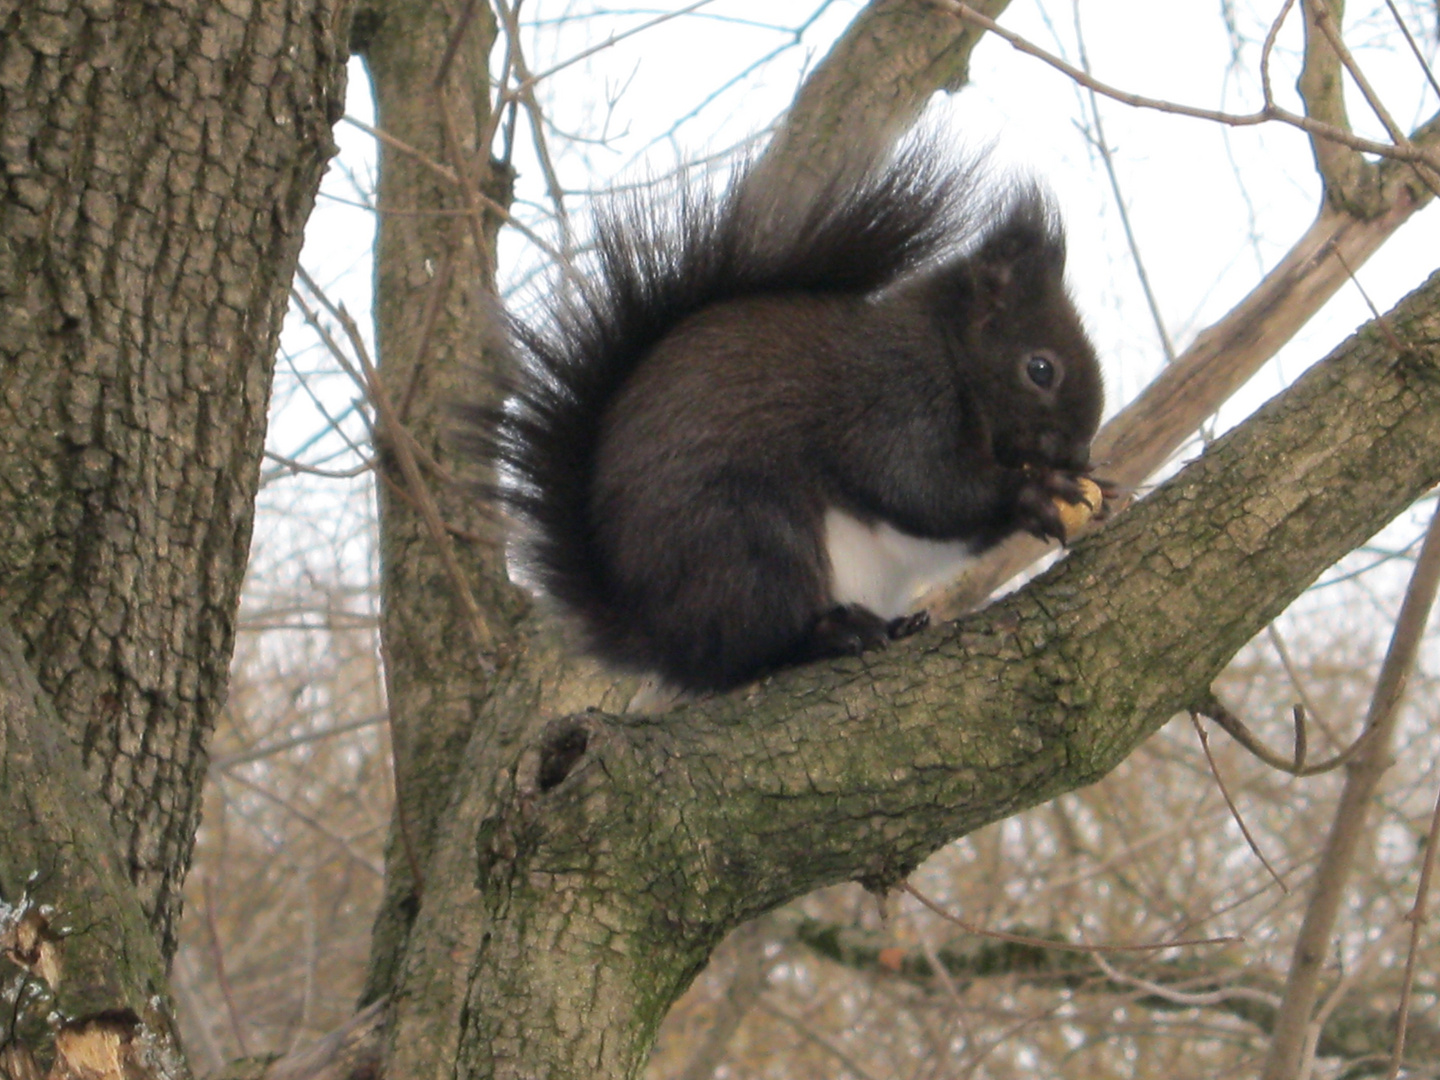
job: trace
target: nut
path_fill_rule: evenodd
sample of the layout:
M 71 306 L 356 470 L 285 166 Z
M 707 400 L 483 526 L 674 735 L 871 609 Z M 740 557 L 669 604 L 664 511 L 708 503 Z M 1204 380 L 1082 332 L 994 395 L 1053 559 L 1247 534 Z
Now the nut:
M 1081 491 L 1082 501 L 1071 503 L 1057 496 L 1054 501 L 1064 529 L 1066 543 L 1074 539 L 1078 532 L 1098 514 L 1102 507 L 1104 498 L 1102 490 L 1094 481 L 1086 477 L 1077 477 L 1076 482 Z

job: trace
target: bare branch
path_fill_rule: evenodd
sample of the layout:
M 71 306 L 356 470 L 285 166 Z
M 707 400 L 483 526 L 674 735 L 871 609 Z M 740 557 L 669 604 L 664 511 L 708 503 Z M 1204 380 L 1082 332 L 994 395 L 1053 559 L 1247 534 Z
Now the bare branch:
M 354 321 L 343 308 L 334 306 L 302 267 L 297 267 L 297 275 L 344 329 L 363 373 L 364 384 L 379 416 L 389 449 L 394 453 L 405 478 L 408 490 L 425 519 L 427 528 L 447 570 L 457 599 L 464 609 L 481 654 L 476 658 L 487 670 L 494 671 L 494 662 L 487 655 L 496 648 L 497 637 L 480 607 L 455 557 L 448 531 L 420 470 L 415 445 L 376 372 Z M 307 316 L 316 327 L 319 321 Z
M 1392 636 L 1391 643 L 1373 693 L 1366 724 L 1366 747 L 1349 766 L 1346 784 L 1340 797 L 1302 926 L 1296 940 L 1284 1000 L 1276 1020 L 1274 1041 L 1262 1075 L 1265 1080 L 1286 1080 L 1294 1075 L 1301 1059 L 1336 918 L 1345 895 L 1344 884 L 1354 860 L 1376 785 L 1390 763 L 1390 746 L 1401 700 L 1440 580 L 1440 513 L 1438 509 L 1432 520 Z
M 1413 55 L 1436 94 L 1440 96 L 1440 83 L 1417 44 L 1407 25 L 1395 6 L 1393 0 L 1385 0 L 1386 5 L 1405 39 Z
M 293 818 L 333 843 L 338 850 L 354 863 L 379 880 L 384 878 L 384 869 L 356 850 L 350 841 L 337 833 L 304 809 L 234 771 L 226 770 L 221 774 L 228 780 L 238 784 L 285 811 Z
M 1355 81 L 1365 99 L 1396 145 L 1401 148 L 1407 148 L 1411 145 L 1405 134 L 1395 121 L 1344 43 L 1339 31 L 1336 19 L 1327 7 L 1325 0 L 1305 0 L 1307 35 L 1312 20 L 1340 62 Z M 1375 180 L 1373 167 L 1359 160 L 1359 166 L 1354 169 L 1356 179 L 1368 187 Z M 1417 166 L 1414 174 L 1433 194 L 1437 193 L 1435 173 Z M 1357 189 L 1341 188 L 1342 197 L 1365 197 L 1367 192 Z M 1337 75 L 1334 79 L 1334 97 L 1341 98 L 1341 83 Z M 1339 0 L 1332 0 L 1339 11 L 1341 7 Z M 1343 116 L 1343 100 L 1339 108 Z
M 1240 813 L 1220 773 L 1218 766 L 1210 749 L 1208 736 L 1200 722 L 1197 713 L 1192 711 L 1190 718 L 1213 776 L 1225 802 L 1249 847 L 1281 889 L 1286 895 L 1290 891 L 1283 878 L 1274 868 L 1261 850 Z
M 1331 39 L 1322 30 L 1322 24 L 1330 22 L 1322 8 L 1308 0 L 1302 0 L 1301 7 L 1304 30 L 1304 64 L 1297 85 L 1308 118 L 1334 129 L 1349 132 L 1351 128 L 1345 104 L 1341 61 Z M 1324 184 L 1327 198 L 1335 205 L 1365 206 L 1365 182 L 1374 178 L 1357 149 L 1332 139 L 1311 136 L 1311 147 L 1317 170 Z
M 1087 97 L 1094 133 L 1091 143 L 1100 157 L 1114 196 L 1116 207 L 1141 287 L 1167 363 L 1173 363 L 1176 357 L 1174 346 L 1160 310 L 1130 219 L 1128 207 L 1121 189 L 1112 153 L 1106 139 L 1096 93 L 1093 89 L 1087 89 Z M 1076 36 L 1082 65 L 1087 75 L 1091 69 L 1081 30 L 1079 0 L 1072 0 Z
M 1212 696 L 1194 711 L 1211 719 L 1253 755 L 1270 767 L 1297 777 L 1312 776 L 1335 770 L 1349 762 L 1364 746 L 1370 732 L 1365 731 L 1340 753 L 1315 764 L 1306 764 L 1305 711 L 1299 704 L 1293 708 L 1296 733 L 1294 759 L 1288 760 L 1268 749 L 1241 720 Z
M 930 0 L 935 4 L 952 11 L 967 21 L 984 28 L 1004 39 L 1019 51 L 1039 59 L 1095 92 L 1133 106 L 1234 126 L 1253 126 L 1273 121 L 1283 123 L 1355 150 L 1423 165 L 1440 171 L 1440 155 L 1433 150 L 1409 144 L 1404 146 L 1377 142 L 1359 137 L 1341 127 L 1296 114 L 1269 101 L 1256 112 L 1241 114 L 1201 108 L 1125 92 L 1101 82 L 1007 29 L 958 0 Z
M 1232 943 L 1240 939 L 1231 936 L 1181 940 L 1144 944 L 1073 944 L 1058 940 L 984 929 L 959 918 L 919 891 L 908 881 L 900 884 L 899 889 L 911 896 L 932 912 L 969 933 L 1007 943 L 1088 954 L 1104 952 L 1154 952 L 1173 948 Z
M 1231 1001 L 1252 1001 L 1273 1009 L 1279 1005 L 1279 995 L 1245 986 L 1224 987 L 1199 993 L 1189 992 L 1119 971 L 1097 952 L 1092 958 L 1096 964 L 1110 980 L 1119 984 L 1132 986 L 1167 1002 L 1184 1008 L 1211 1007 L 1224 1004 Z
M 978 27 L 966 25 L 950 7 L 916 0 L 872 0 L 805 82 L 754 173 L 759 185 L 780 188 L 821 186 L 843 163 L 881 156 L 911 124 L 937 89 L 957 90 L 968 81 L 968 57 L 983 35 Z M 999 15 L 1010 0 L 986 0 L 976 5 L 989 15 Z
M 761 1011 L 785 1023 L 795 1030 L 801 1037 L 822 1049 L 837 1060 L 841 1066 L 859 1080 L 876 1080 L 870 1073 L 865 1070 L 848 1054 L 832 1040 L 823 1035 L 800 1017 L 770 1002 L 761 1001 L 758 1006 Z
M 1409 944 L 1396 1019 L 1396 1033 L 1386 1080 L 1396 1080 L 1403 1062 L 1421 934 L 1428 918 L 1427 904 L 1436 862 L 1436 850 L 1440 840 L 1440 799 L 1438 797 L 1424 845 L 1424 854 L 1414 904 L 1406 917 L 1410 924 Z

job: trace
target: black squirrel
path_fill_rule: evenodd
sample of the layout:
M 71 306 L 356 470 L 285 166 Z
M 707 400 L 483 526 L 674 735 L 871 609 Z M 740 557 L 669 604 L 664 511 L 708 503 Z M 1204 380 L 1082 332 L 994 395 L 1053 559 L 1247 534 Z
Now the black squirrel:
M 511 325 L 519 356 L 503 409 L 469 411 L 469 439 L 485 446 L 504 477 L 497 496 L 529 526 L 528 562 L 539 585 L 579 619 L 593 653 L 630 670 L 654 671 L 683 689 L 726 689 L 782 666 L 876 647 L 925 625 L 926 615 L 906 615 L 916 585 L 935 578 L 942 564 L 979 553 L 1017 530 L 1064 540 L 1054 495 L 1077 503 L 1103 401 L 1100 365 L 1063 283 L 1065 243 L 1057 216 L 1035 187 L 987 197 L 973 167 L 946 167 L 932 147 L 919 142 L 887 163 L 851 168 L 807 198 L 764 188 L 752 170 L 719 196 L 691 186 L 658 207 L 636 196 L 614 200 L 597 213 L 594 274 L 554 300 L 542 321 Z

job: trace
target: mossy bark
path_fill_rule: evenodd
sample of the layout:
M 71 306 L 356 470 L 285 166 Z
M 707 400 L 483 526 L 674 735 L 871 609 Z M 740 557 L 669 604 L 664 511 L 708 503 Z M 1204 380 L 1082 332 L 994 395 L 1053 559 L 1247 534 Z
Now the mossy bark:
M 6 1041 L 18 1044 L 18 1051 L 49 1066 L 60 1030 L 80 1038 L 91 1019 L 106 1016 L 127 1043 L 143 1042 L 155 1049 L 160 1075 L 181 1075 L 184 1066 L 169 1019 L 164 960 L 126 874 L 104 806 L 90 796 L 75 748 L 24 659 L 20 641 L 8 628 L 0 628 L 0 818 L 5 824 L 5 841 L 0 849 L 0 977 L 14 992 L 14 1021 Z

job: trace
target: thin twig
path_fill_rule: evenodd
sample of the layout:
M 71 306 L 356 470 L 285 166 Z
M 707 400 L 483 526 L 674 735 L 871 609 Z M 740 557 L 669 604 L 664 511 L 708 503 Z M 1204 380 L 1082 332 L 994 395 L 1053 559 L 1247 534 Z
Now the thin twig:
M 1411 146 L 1409 139 L 1390 114 L 1344 42 L 1334 19 L 1323 0 L 1306 0 L 1314 12 L 1318 26 L 1361 91 L 1362 95 L 1397 147 L 1406 148 Z M 1431 174 L 1418 167 L 1414 170 L 1417 179 L 1433 193 L 1440 197 L 1440 190 Z
M 533 145 L 547 192 L 554 207 L 556 224 L 560 231 L 562 262 L 568 262 L 573 252 L 571 228 L 565 201 L 566 192 L 560 181 L 545 135 L 545 117 L 534 92 L 534 85 L 519 40 L 518 5 L 512 6 L 501 0 L 496 0 L 496 7 L 511 39 L 509 58 L 515 82 L 514 88 L 503 93 L 502 100 L 518 103 L 528 116 Z
M 216 918 L 212 878 L 207 874 L 202 876 L 202 888 L 206 924 L 212 960 L 222 998 L 225 1003 L 231 1030 L 242 1057 L 249 1057 L 249 1051 L 244 1032 L 244 1025 L 235 1001 L 226 966 L 223 947 L 220 940 Z
M 677 116 L 665 131 L 660 133 L 638 149 L 636 157 L 642 156 L 651 148 L 665 140 L 673 140 L 681 127 L 697 116 L 724 94 L 788 50 L 796 47 L 803 39 L 803 35 L 824 11 L 828 4 L 823 4 L 790 32 L 791 40 L 760 56 L 707 93 L 686 112 Z
M 1267 748 L 1239 718 L 1212 696 L 1194 711 L 1212 720 L 1247 750 L 1270 767 L 1297 777 L 1308 777 L 1332 771 L 1348 763 L 1362 750 L 1371 734 L 1368 728 L 1341 752 L 1316 764 L 1308 765 L 1304 763 L 1305 745 L 1303 709 L 1295 714 L 1296 732 L 1295 758 L 1290 761 Z
M 1371 973 L 1383 953 L 1388 951 L 1386 943 L 1393 926 L 1367 944 L 1358 960 L 1340 978 L 1317 1010 L 1309 1025 L 1304 1053 L 1298 1075 L 1299 1080 L 1311 1080 L 1321 1036 L 1333 1013 L 1356 985 L 1365 977 Z
M 302 293 L 292 288 L 291 296 L 302 316 L 320 338 L 329 353 L 351 379 L 359 392 L 369 398 L 369 388 L 361 370 L 354 364 L 326 325 L 321 321 L 317 312 L 307 304 Z M 321 295 L 318 286 L 303 267 L 297 267 L 297 274 L 317 296 Z M 360 452 L 359 446 L 351 446 L 356 452 Z M 332 424 L 339 433 L 338 425 Z
M 499 159 L 507 166 L 511 165 L 513 150 L 514 101 L 507 102 L 505 89 L 509 84 L 514 70 L 515 56 L 520 47 L 518 26 L 513 26 L 510 19 L 502 17 L 499 22 L 505 45 L 502 61 L 498 73 L 493 78 L 496 93 L 486 116 L 486 120 L 477 145 L 494 153 L 493 144 L 504 118 L 508 115 L 511 121 L 507 128 L 504 150 Z M 518 0 L 514 9 L 518 19 Z
M 909 894 L 931 911 L 969 933 L 996 940 L 1034 947 L 1088 954 L 1099 952 L 1146 952 L 1183 947 L 1224 944 L 1238 942 L 1240 938 L 1232 936 L 1198 939 L 1184 939 L 1175 941 L 1149 944 L 1096 944 L 1077 945 L 1066 942 L 985 929 L 970 923 L 952 914 L 919 891 L 910 882 L 901 882 L 899 889 Z
M 1428 916 L 1427 903 L 1435 866 L 1437 844 L 1440 844 L 1440 797 L 1438 797 L 1427 836 L 1414 905 L 1405 918 L 1410 922 L 1409 944 L 1396 1021 L 1396 1032 L 1386 1080 L 1396 1080 L 1402 1063 L 1419 949 L 1419 939 Z
M 472 21 L 478 0 L 466 0 L 465 6 L 462 10 L 450 35 L 432 80 L 432 89 L 439 90 L 445 83 L 459 48 Z
M 460 181 L 459 177 L 453 169 L 437 161 L 414 146 L 383 130 L 375 127 L 347 114 L 342 117 L 342 121 L 349 124 L 394 149 L 413 157 L 424 166 L 452 185 L 458 185 Z
M 762 998 L 757 1004 L 759 1010 L 789 1025 L 800 1035 L 834 1057 L 845 1069 L 860 1080 L 875 1080 L 872 1076 L 842 1049 L 830 1040 L 815 1030 L 801 1018 L 785 1010 Z
M 697 0 L 682 8 L 663 13 L 645 22 L 619 33 L 611 33 L 604 41 L 583 50 L 538 73 L 527 75 L 524 80 L 528 88 L 550 78 L 559 72 L 628 38 L 640 34 L 666 22 L 691 14 L 708 5 L 715 0 Z
M 1369 310 L 1375 323 L 1390 346 L 1399 354 L 1404 355 L 1407 351 L 1385 317 L 1377 308 L 1340 252 L 1336 249 L 1333 253 L 1344 269 Z
M 1210 748 L 1207 735 L 1196 711 L 1191 711 L 1189 715 L 1214 778 L 1224 800 L 1249 847 L 1284 893 L 1288 894 L 1290 890 L 1279 873 L 1275 869 L 1263 853 L 1247 826 L 1227 788 Z
M 1270 61 L 1278 35 L 1286 19 L 1294 4 L 1294 0 L 1284 0 L 1282 7 L 1269 28 L 1262 47 L 1259 65 L 1263 99 L 1268 106 L 1274 102 L 1273 90 L 1270 75 Z
M 1176 355 L 1172 340 L 1164 321 L 1139 248 L 1119 181 L 1112 154 L 1104 133 L 1103 123 L 1095 90 L 1087 88 L 1087 98 L 1094 127 L 1093 145 L 1099 154 L 1108 178 L 1134 266 L 1164 354 L 1167 365 L 1174 362 Z M 1081 27 L 1078 0 L 1072 0 L 1076 38 L 1082 67 L 1087 74 L 1092 72 Z
M 1091 957 L 1108 979 L 1120 984 L 1130 986 L 1171 1003 L 1188 1007 L 1211 1007 L 1223 1004 L 1230 1000 L 1242 1000 L 1251 1001 L 1274 1008 L 1280 1003 L 1278 995 L 1247 987 L 1224 988 L 1203 992 L 1185 992 L 1120 971 L 1097 953 Z
M 1097 93 L 1129 105 L 1234 126 L 1255 126 L 1270 122 L 1279 122 L 1332 142 L 1366 153 L 1425 166 L 1440 171 L 1440 153 L 1420 148 L 1409 142 L 1402 146 L 1365 139 L 1336 126 L 1294 113 L 1273 103 L 1268 103 L 1254 113 L 1240 114 L 1191 106 L 1123 91 L 1090 77 L 1072 65 L 1035 45 L 958 0 L 930 0 L 935 4 L 1000 37 L 1018 51 L 1031 55 Z
M 292 475 L 304 474 L 332 480 L 351 479 L 364 474 L 375 468 L 376 464 L 373 458 L 367 458 L 352 468 L 341 470 L 328 470 L 306 464 L 302 462 L 267 450 L 263 454 L 264 458 L 283 466 L 285 471 Z
M 345 856 L 379 880 L 385 880 L 384 869 L 354 849 L 351 842 L 328 827 L 311 814 L 262 786 L 247 779 L 241 774 L 231 771 L 222 771 L 219 775 L 232 782 L 238 784 L 285 811 L 296 819 L 333 843 Z
M 912 930 L 920 941 L 922 951 L 931 969 L 958 1011 L 963 1014 L 967 1009 L 957 984 L 939 955 L 930 937 L 920 920 L 911 919 Z
M 351 453 L 360 458 L 367 457 L 365 448 L 347 434 L 341 422 L 347 415 L 356 410 L 357 403 L 367 401 L 367 389 L 359 372 L 325 325 L 319 319 L 317 314 L 306 302 L 302 294 L 292 287 L 291 297 L 302 316 L 315 332 L 331 357 L 351 380 L 360 396 L 340 417 L 333 416 L 295 364 L 294 359 L 288 352 L 284 354 L 292 375 L 310 400 L 312 406 L 325 420 L 328 426 L 346 445 Z M 370 418 L 361 411 L 360 415 L 373 442 L 373 430 Z M 299 449 L 306 449 L 318 439 L 319 435 L 315 435 Z
M 1401 147 L 1409 143 L 1404 132 L 1393 119 L 1344 42 L 1334 18 L 1323 0 L 1305 0 L 1313 12 L 1317 25 L 1360 90 L 1367 103 L 1395 143 Z
M 1044 1021 L 1051 1019 L 1069 1006 L 1063 998 L 1055 1001 L 1047 1007 L 1043 1007 L 995 1033 L 983 1048 L 972 1054 L 970 1061 L 966 1063 L 964 1071 L 955 1073 L 955 1080 L 970 1080 L 977 1075 L 984 1062 L 1002 1047 L 1014 1045 L 1012 1040 L 1027 1028 L 1035 1026 Z
M 1297 771 L 1303 770 L 1306 764 L 1307 744 L 1307 718 L 1304 706 L 1299 703 L 1292 705 L 1292 716 L 1294 727 L 1294 764 Z
M 387 719 L 386 715 L 380 714 L 328 727 L 302 735 L 277 741 L 225 756 L 213 758 L 208 765 L 208 772 L 223 772 L 235 766 L 277 754 L 296 747 L 384 723 Z
M 424 895 L 425 878 L 407 808 L 408 800 L 401 785 L 401 773 L 397 761 L 401 740 L 394 709 L 390 708 L 388 718 L 388 729 L 390 736 L 389 754 L 381 754 L 381 759 L 388 769 L 395 823 L 404 857 L 411 876 L 410 896 L 417 900 Z M 379 634 L 378 641 L 382 670 L 394 670 L 386 634 Z M 391 868 L 398 880 L 398 871 L 392 860 Z
M 343 306 L 333 305 L 301 266 L 296 272 L 304 284 L 339 323 L 349 339 L 362 371 L 367 391 L 374 404 L 390 449 L 394 454 L 410 494 L 415 500 L 428 532 L 454 589 L 478 648 L 475 661 L 488 673 L 495 672 L 495 664 L 488 654 L 495 648 L 497 637 L 477 602 L 456 556 L 448 531 L 422 474 L 417 459 L 413 437 L 400 421 L 374 366 L 355 323 Z
M 476 175 L 460 134 L 461 129 L 450 95 L 443 86 L 433 92 L 435 110 L 440 119 L 446 147 L 456 174 L 460 179 L 457 189 L 469 212 L 467 216 L 475 252 L 482 266 L 494 266 L 496 261 L 493 245 L 485 231 L 485 208 L 480 181 Z
M 456 187 L 464 186 L 455 169 L 438 162 L 410 144 L 380 129 L 347 115 L 342 120 L 396 150 L 411 156 L 442 179 Z M 518 231 L 556 262 L 564 260 L 563 254 L 526 224 L 513 216 L 504 206 L 472 185 L 471 193 L 484 209 Z M 420 211 L 388 210 L 382 206 L 376 206 L 376 213 L 415 213 L 463 215 L 474 216 L 474 208 L 461 208 L 445 211 Z
M 1440 84 L 1430 66 L 1392 0 L 1385 0 L 1386 5 L 1398 25 L 1414 56 L 1436 94 L 1440 96 Z
M 409 422 L 411 406 L 418 391 L 438 316 L 448 300 L 454 264 L 454 244 L 447 244 L 442 252 L 426 287 L 427 293 L 415 346 L 408 371 L 409 379 L 398 408 L 398 419 L 403 424 Z
M 1316 705 L 1303 680 L 1284 639 L 1277 628 L 1276 623 L 1272 622 L 1267 628 L 1267 636 L 1275 650 L 1290 682 L 1297 694 L 1303 707 L 1304 719 L 1314 723 L 1334 745 L 1339 743 L 1324 714 Z

